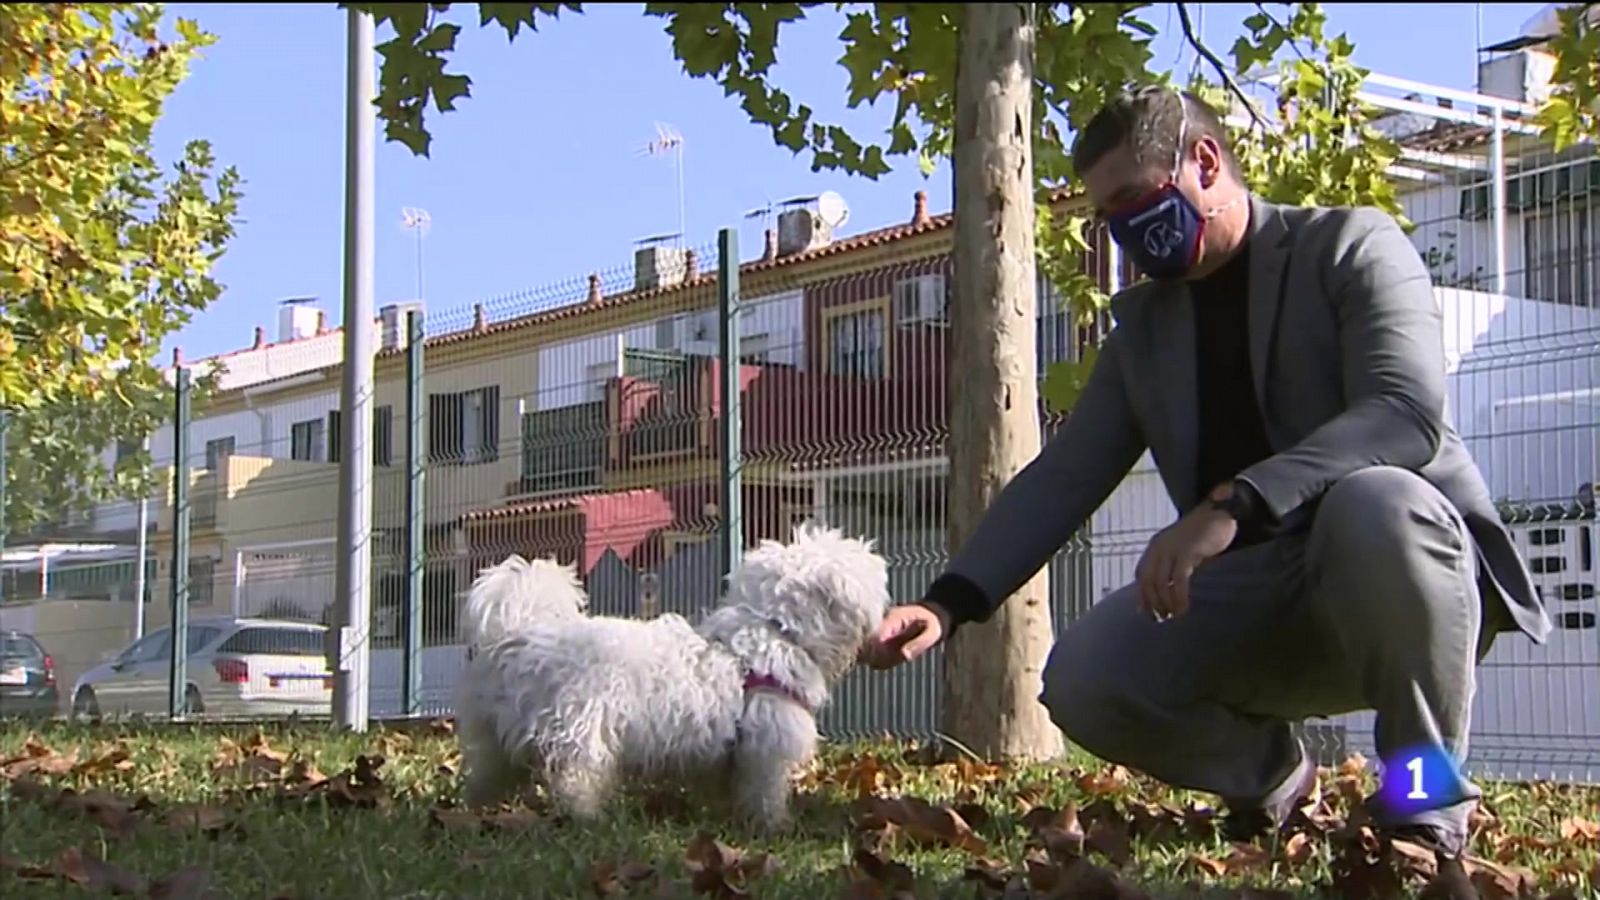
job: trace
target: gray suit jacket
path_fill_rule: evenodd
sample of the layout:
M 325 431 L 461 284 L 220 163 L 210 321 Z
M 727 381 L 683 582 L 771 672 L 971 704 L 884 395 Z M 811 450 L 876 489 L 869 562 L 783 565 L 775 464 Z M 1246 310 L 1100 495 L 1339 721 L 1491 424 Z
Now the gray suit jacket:
M 1280 520 L 1320 496 L 1339 479 L 1366 466 L 1389 465 L 1415 471 L 1441 491 L 1461 513 L 1479 549 L 1488 630 L 1520 630 L 1542 644 L 1552 625 L 1461 437 L 1445 420 L 1446 371 L 1440 313 L 1428 270 L 1395 219 L 1378 209 L 1286 207 L 1251 198 L 1249 338 L 1256 395 L 1275 454 L 1241 473 Z M 994 606 L 1018 589 L 1058 551 L 1120 483 L 1145 449 L 1150 449 L 1169 495 L 1180 512 L 1194 508 L 1212 486 L 1194 484 L 1197 447 L 1196 345 L 1187 286 L 1143 281 L 1112 299 L 1115 324 L 1075 409 L 1037 458 L 1002 490 L 947 570 L 977 586 Z

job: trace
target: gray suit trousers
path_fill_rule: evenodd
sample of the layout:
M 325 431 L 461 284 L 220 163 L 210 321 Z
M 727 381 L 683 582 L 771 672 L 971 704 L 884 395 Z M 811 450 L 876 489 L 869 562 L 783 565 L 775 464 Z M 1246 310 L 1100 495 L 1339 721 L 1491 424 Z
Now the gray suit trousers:
M 1364 709 L 1376 710 L 1376 743 L 1381 759 L 1422 743 L 1441 747 L 1465 760 L 1476 667 L 1494 634 L 1483 634 L 1477 555 L 1470 533 L 1454 506 L 1426 480 L 1401 468 L 1377 467 L 1359 470 L 1334 483 L 1316 507 L 1273 539 L 1206 562 L 1192 576 L 1190 609 L 1182 617 L 1159 623 L 1137 609 L 1137 588 L 1131 585 L 1111 594 L 1063 631 L 1046 667 L 1041 700 L 1069 739 L 1101 758 L 1127 765 L 1176 786 L 1237 798 L 1263 798 L 1293 770 L 1298 754 L 1289 723 Z M 1480 791 L 1463 775 L 1453 773 L 1455 798 L 1448 806 L 1408 817 L 1459 829 Z

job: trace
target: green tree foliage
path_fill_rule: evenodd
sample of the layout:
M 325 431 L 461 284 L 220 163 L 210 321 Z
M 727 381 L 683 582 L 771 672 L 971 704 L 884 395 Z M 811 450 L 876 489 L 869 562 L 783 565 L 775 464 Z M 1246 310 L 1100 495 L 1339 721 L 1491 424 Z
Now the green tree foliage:
M 1600 146 L 1600 3 L 1581 3 L 1568 6 L 1557 11 L 1560 28 L 1547 47 L 1556 59 L 1552 76 L 1553 92 L 1539 111 L 1538 122 L 1559 153 L 1584 140 Z
M 162 341 L 218 296 L 222 287 L 209 274 L 235 230 L 240 178 L 231 168 L 219 173 L 208 143 L 193 141 L 167 176 L 153 157 L 151 135 L 167 97 L 186 76 L 191 59 L 213 39 L 188 20 L 177 20 L 172 40 L 161 37 L 162 8 L 152 4 L 19 4 L 0 5 L 0 298 L 0 405 L 9 413 L 6 521 L 13 531 L 147 487 L 148 460 L 143 452 L 130 453 L 110 472 L 100 462 L 100 453 L 120 442 L 136 445 L 168 415 L 172 392 L 158 358 Z

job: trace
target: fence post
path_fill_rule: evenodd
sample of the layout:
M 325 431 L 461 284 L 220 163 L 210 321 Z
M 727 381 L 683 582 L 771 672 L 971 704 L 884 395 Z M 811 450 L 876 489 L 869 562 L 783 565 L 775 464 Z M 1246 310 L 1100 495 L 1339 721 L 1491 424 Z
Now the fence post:
M 176 369 L 172 482 L 173 536 L 171 568 L 171 639 L 169 677 L 169 713 L 175 719 L 186 715 L 186 691 L 187 683 L 186 662 L 189 594 L 190 589 L 188 566 L 190 546 L 189 452 L 190 403 L 191 399 L 190 370 L 179 365 Z
M 425 476 L 426 442 L 424 376 L 424 331 L 421 311 L 411 310 L 407 316 L 407 383 L 406 410 L 408 423 L 406 509 L 407 515 L 405 560 L 407 576 L 404 613 L 403 711 L 408 717 L 421 713 L 422 674 L 421 669 L 422 626 L 425 550 Z
M 7 495 L 7 433 L 9 426 L 9 414 L 4 408 L 0 408 L 0 559 L 3 559 L 3 551 L 8 534 L 6 517 Z M 5 576 L 3 566 L 0 566 L 0 602 L 4 599 Z
M 738 235 L 736 230 L 723 228 L 718 235 L 718 295 L 720 326 L 719 338 L 722 376 L 721 393 L 721 448 L 720 459 L 722 492 L 720 535 L 725 563 L 724 575 L 730 574 L 738 565 L 742 554 L 744 532 L 742 504 L 742 487 L 740 333 L 740 300 Z

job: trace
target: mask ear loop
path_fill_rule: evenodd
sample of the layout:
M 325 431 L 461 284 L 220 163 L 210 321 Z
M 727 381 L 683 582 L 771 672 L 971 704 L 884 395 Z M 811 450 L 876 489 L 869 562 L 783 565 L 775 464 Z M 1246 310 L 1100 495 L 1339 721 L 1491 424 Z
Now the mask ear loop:
M 1184 153 L 1187 134 L 1187 104 L 1182 92 L 1175 89 L 1180 107 L 1180 122 L 1171 178 L 1173 185 L 1177 185 Z M 1238 205 L 1245 199 L 1242 194 L 1232 200 L 1204 211 L 1202 215 L 1205 220 L 1209 220 Z
M 1178 183 L 1187 135 L 1187 105 L 1181 91 L 1174 88 L 1180 111 L 1180 119 L 1171 172 L 1169 177 L 1174 187 Z

